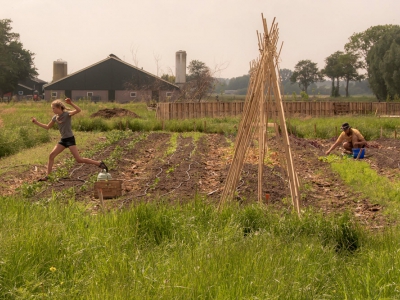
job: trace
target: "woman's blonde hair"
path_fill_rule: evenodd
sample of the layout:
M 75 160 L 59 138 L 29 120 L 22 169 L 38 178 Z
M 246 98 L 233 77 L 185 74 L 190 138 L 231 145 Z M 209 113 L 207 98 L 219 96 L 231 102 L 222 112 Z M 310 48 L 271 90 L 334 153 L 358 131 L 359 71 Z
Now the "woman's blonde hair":
M 60 110 L 64 111 L 66 110 L 66 106 L 65 105 L 62 101 L 61 99 L 57 99 L 55 100 L 51 103 L 52 108 L 53 107 L 56 107 L 62 109 Z

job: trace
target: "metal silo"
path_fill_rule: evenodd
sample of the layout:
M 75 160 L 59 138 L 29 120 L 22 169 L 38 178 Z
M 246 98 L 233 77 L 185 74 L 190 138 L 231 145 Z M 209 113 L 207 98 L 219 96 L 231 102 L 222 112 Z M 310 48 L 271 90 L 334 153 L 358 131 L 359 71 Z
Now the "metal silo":
M 180 50 L 176 52 L 176 76 L 175 83 L 178 85 L 183 85 L 186 81 L 186 51 Z
M 63 59 L 58 59 L 58 60 L 53 62 L 53 82 L 54 82 L 67 76 L 67 62 L 62 60 Z

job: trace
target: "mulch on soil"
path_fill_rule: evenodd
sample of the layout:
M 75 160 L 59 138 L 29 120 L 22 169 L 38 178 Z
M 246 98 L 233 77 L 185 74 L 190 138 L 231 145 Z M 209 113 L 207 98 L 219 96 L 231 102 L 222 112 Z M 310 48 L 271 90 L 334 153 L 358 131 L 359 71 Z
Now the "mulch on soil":
M 121 108 L 116 108 L 110 109 L 106 108 L 108 109 L 103 109 L 91 115 L 91 117 L 102 117 L 107 119 L 115 117 L 121 117 L 128 116 L 134 118 L 140 118 L 137 114 L 131 111 Z

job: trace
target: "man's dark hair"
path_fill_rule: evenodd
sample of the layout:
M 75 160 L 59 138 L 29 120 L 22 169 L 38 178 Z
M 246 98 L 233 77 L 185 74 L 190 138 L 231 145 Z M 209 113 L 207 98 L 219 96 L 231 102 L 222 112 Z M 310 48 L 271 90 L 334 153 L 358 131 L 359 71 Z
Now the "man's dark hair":
M 351 128 L 349 124 L 350 123 L 343 123 L 341 127 L 341 130 L 345 131 L 346 130 L 350 128 Z

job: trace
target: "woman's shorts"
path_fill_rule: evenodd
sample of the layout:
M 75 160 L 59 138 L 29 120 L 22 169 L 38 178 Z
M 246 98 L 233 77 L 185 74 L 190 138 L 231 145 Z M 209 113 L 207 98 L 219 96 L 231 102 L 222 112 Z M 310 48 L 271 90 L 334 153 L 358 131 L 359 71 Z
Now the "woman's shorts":
M 67 148 L 71 146 L 77 145 L 76 144 L 74 136 L 66 138 L 61 138 L 61 140 L 57 143 Z

